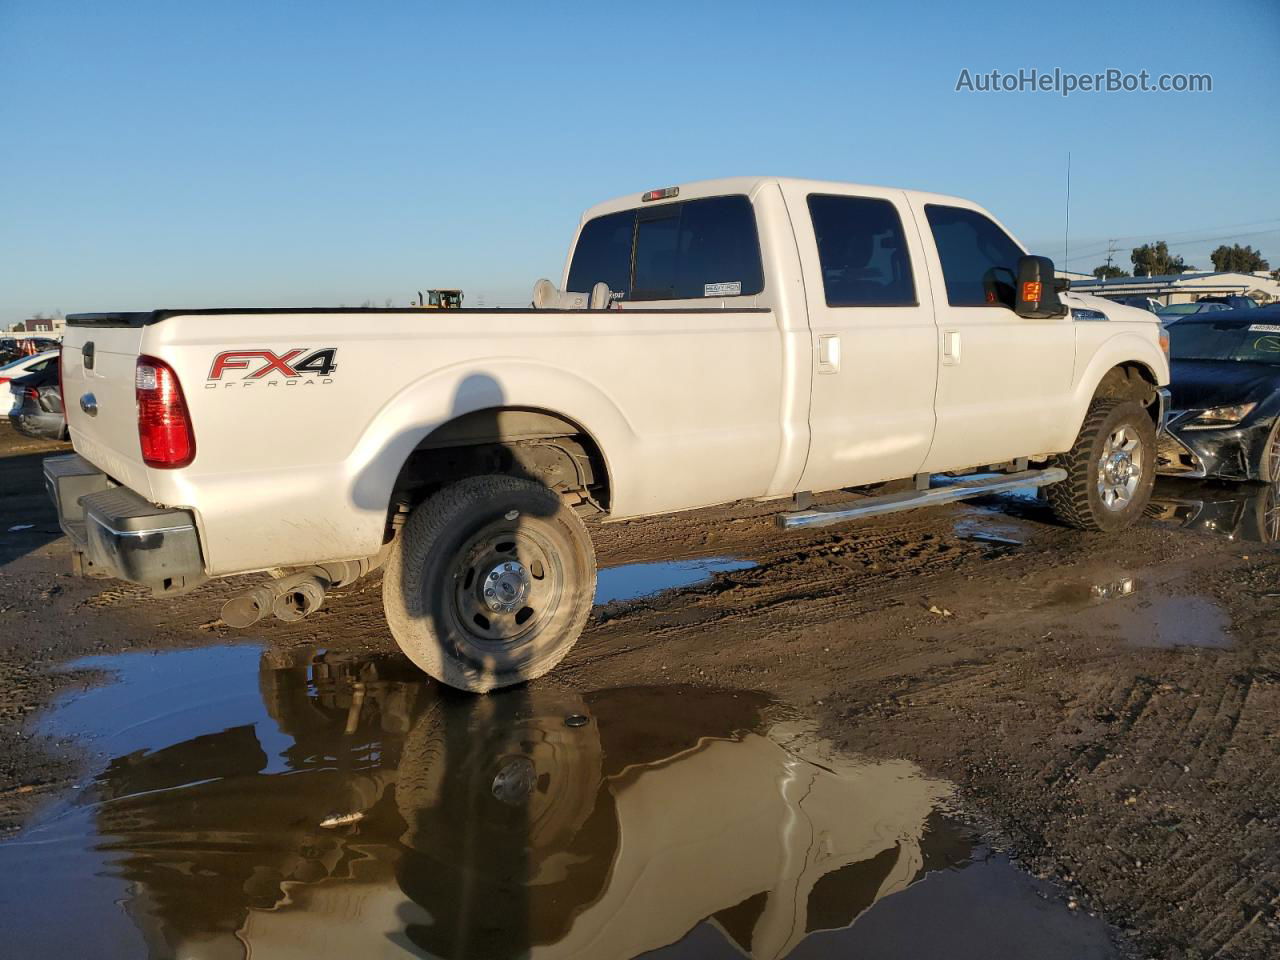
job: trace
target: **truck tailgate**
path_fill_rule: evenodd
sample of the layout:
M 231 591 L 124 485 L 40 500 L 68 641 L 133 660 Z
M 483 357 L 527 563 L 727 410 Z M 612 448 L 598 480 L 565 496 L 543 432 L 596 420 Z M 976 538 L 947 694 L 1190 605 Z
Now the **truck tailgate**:
M 72 442 L 77 453 L 118 481 L 145 497 L 151 495 L 148 471 L 142 461 L 138 432 L 135 393 L 135 369 L 145 327 L 125 324 L 80 325 L 69 322 L 64 335 L 62 355 L 63 401 Z

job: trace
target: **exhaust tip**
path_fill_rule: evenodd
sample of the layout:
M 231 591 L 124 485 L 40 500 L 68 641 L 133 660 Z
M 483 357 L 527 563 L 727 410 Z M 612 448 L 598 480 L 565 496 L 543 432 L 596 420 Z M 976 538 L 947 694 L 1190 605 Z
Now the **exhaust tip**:
M 247 627 L 259 621 L 263 616 L 265 612 L 255 599 L 250 596 L 238 596 L 225 602 L 221 611 L 221 618 L 228 625 L 234 628 L 242 628 Z
M 323 601 L 325 592 L 319 583 L 303 581 L 294 588 L 277 596 L 272 605 L 272 612 L 279 619 L 286 622 L 292 622 L 303 619 L 318 609 Z

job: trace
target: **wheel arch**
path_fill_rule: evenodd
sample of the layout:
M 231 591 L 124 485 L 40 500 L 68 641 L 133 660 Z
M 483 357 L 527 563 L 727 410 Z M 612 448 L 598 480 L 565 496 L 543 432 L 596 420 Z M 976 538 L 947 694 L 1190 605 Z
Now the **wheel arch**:
M 506 405 L 473 410 L 444 421 L 420 440 L 401 465 L 391 495 L 393 506 L 398 496 L 416 491 L 424 494 L 441 485 L 464 476 L 492 473 L 522 477 L 562 491 L 581 489 L 584 501 L 597 510 L 607 512 L 611 487 L 609 470 L 603 448 L 594 435 L 577 421 L 555 411 L 539 407 Z
M 545 363 L 496 359 L 441 369 L 412 383 L 389 400 L 369 424 L 347 460 L 351 502 L 367 519 L 371 539 L 376 525 L 379 537 L 385 537 L 385 524 L 407 467 L 426 452 L 439 457 L 442 451 L 464 449 L 486 442 L 500 445 L 546 441 L 573 435 L 586 454 L 594 459 L 611 503 L 636 454 L 636 436 L 629 422 L 603 388 Z
M 1055 448 L 1060 451 L 1071 448 L 1094 399 L 1133 399 L 1145 406 L 1154 420 L 1158 419 L 1158 404 L 1157 389 L 1169 383 L 1169 363 L 1162 350 L 1149 339 L 1134 332 L 1124 332 L 1115 335 L 1098 346 L 1077 379 L 1072 401 L 1071 415 L 1065 419 L 1062 431 L 1056 439 Z

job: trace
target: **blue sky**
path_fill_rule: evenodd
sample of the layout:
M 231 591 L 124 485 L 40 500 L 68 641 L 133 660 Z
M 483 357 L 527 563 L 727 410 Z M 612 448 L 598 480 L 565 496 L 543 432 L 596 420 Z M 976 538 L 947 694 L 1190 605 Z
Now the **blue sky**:
M 1072 150 L 1071 268 L 1091 269 L 1109 237 L 1122 237 L 1120 262 L 1137 239 L 1166 237 L 1189 261 L 1205 267 L 1219 236 L 1254 244 L 1280 268 L 1280 5 L 1273 1 L 1072 4 L 831 3 L 451 4 L 396 2 L 81 2 L 0 0 L 0 326 L 38 311 L 200 306 L 400 303 L 427 286 L 461 286 L 469 306 L 525 303 L 535 278 L 558 275 L 580 210 L 610 196 L 693 179 L 734 174 L 776 173 L 913 187 L 963 195 L 987 205 L 1034 249 L 1062 261 L 1065 155 Z M 953 91 L 961 69 L 1015 71 L 1019 68 L 1212 73 L 1212 94 L 978 94 Z

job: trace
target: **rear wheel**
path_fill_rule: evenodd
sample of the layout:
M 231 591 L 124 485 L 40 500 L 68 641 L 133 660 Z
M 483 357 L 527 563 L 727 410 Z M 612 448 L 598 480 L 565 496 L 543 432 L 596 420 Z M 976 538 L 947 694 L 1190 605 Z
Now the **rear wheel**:
M 1058 518 L 1065 523 L 1080 529 L 1103 532 L 1114 532 L 1127 528 L 1142 515 L 1149 500 L 1154 482 L 1156 438 L 1154 424 L 1142 406 L 1135 402 L 1097 400 L 1090 408 L 1074 445 L 1070 451 L 1054 458 L 1052 464 L 1067 470 L 1068 478 L 1047 488 L 1048 500 Z
M 438 492 L 414 510 L 393 548 L 384 577 L 383 602 L 390 629 L 401 649 L 430 676 L 457 689 L 479 693 L 533 679 L 551 670 L 570 651 L 589 615 L 595 588 L 595 552 L 582 520 L 554 492 L 534 482 L 503 475 L 467 478 Z

